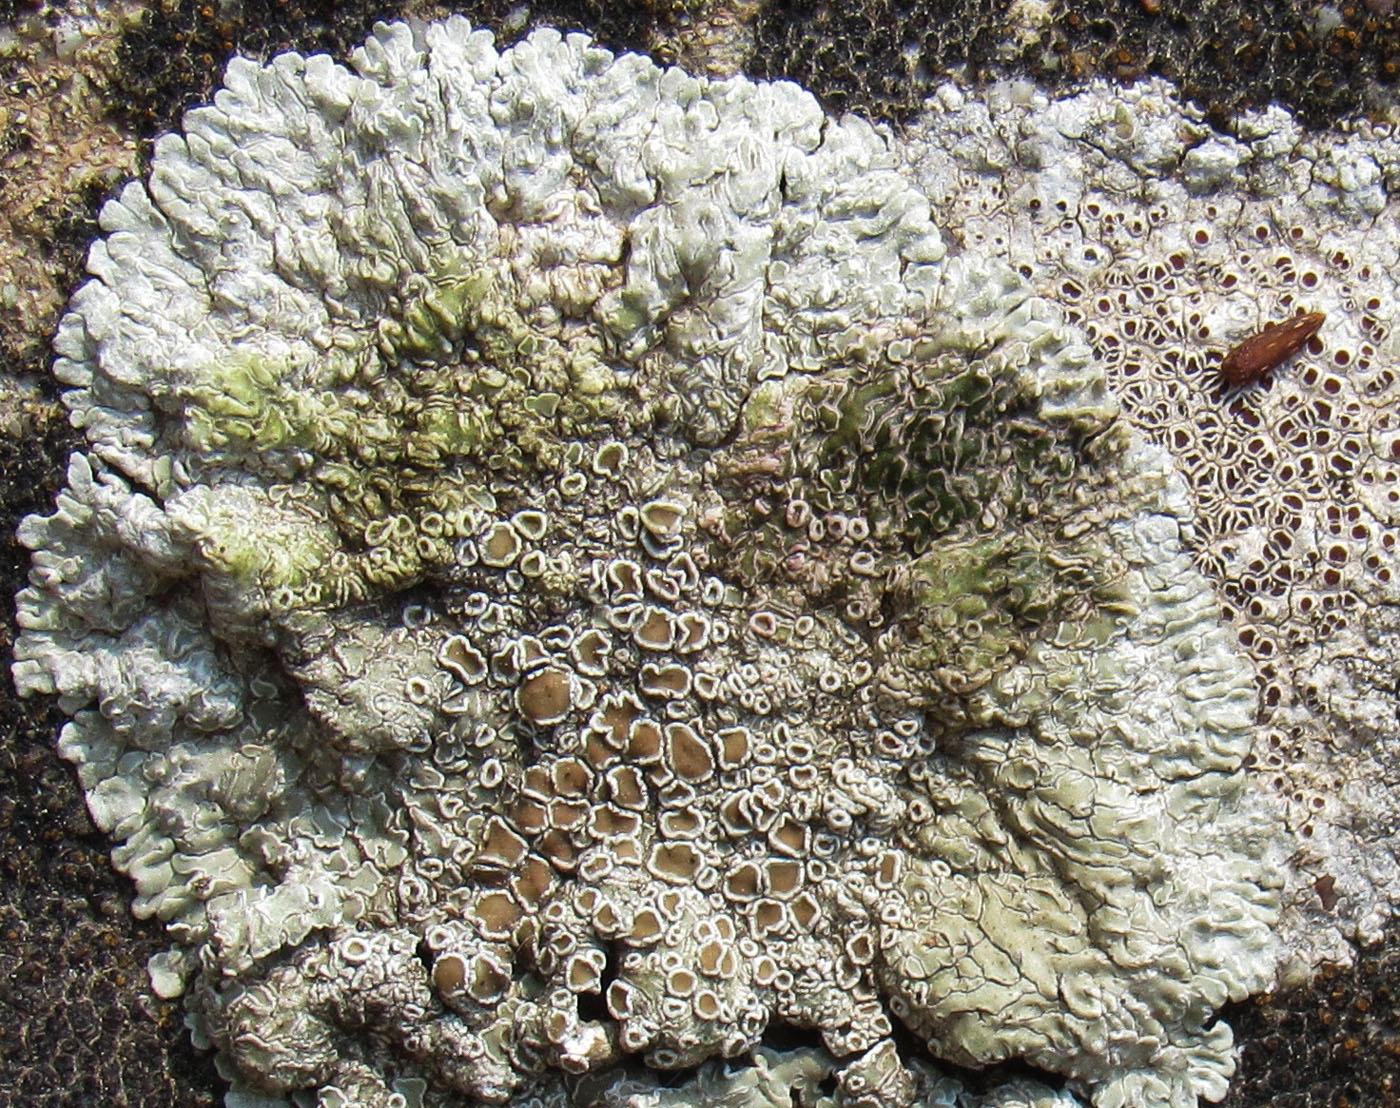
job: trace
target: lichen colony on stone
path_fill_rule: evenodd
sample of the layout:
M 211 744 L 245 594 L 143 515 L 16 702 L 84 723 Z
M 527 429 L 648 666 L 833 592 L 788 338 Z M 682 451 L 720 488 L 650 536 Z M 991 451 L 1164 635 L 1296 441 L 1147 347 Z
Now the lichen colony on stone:
M 948 85 L 900 145 L 910 175 L 936 206 L 940 222 L 967 250 L 1002 255 L 1079 323 L 1130 423 L 1169 451 L 1193 506 L 1192 557 L 1222 594 L 1222 608 L 1254 663 L 1260 704 L 1251 759 L 1281 803 L 1292 842 L 1280 934 L 1296 965 L 1350 961 L 1356 942 L 1377 942 L 1400 897 L 1400 729 L 1396 693 L 1400 643 L 1400 240 L 1390 231 L 1400 219 L 1400 139 L 1391 128 L 1358 122 L 1330 132 L 1309 132 L 1280 107 L 1243 114 L 1223 134 L 1164 80 L 1151 79 L 1123 88 L 1099 82 L 1072 96 L 1054 99 L 1026 84 L 999 85 L 973 93 Z M 1300 311 L 1326 312 L 1320 340 L 1258 387 L 1228 390 L 1219 375 L 1220 355 L 1264 325 Z
M 932 1057 L 971 1067 L 1016 1058 L 1063 1076 L 1098 1108 L 1186 1108 L 1224 1091 L 1231 1035 L 1214 1011 L 1266 985 L 1273 968 L 1270 816 L 1241 770 L 1255 705 L 1249 676 L 1183 543 L 1183 497 L 1165 457 L 1128 433 L 1084 344 L 999 261 L 949 253 L 924 198 L 901 177 L 883 138 L 860 120 L 832 121 L 795 85 L 705 81 L 547 32 L 502 53 L 460 19 L 431 27 L 382 26 L 345 70 L 324 57 L 233 62 L 217 99 L 158 144 L 151 177 L 113 200 L 56 347 L 70 405 L 89 438 L 53 516 L 23 526 L 34 560 L 15 672 L 22 691 L 57 691 L 73 718 L 61 740 L 146 914 L 167 923 L 175 948 L 152 969 L 165 991 L 188 987 L 192 1011 L 242 1088 L 275 1094 L 320 1088 L 322 1104 L 452 1103 L 570 1097 L 563 1075 L 646 1084 L 646 1072 L 749 1057 L 771 1025 L 811 1029 L 826 1051 L 753 1057 L 752 1088 L 836 1075 L 839 1104 L 940 1104 L 937 1073 L 894 1048 L 896 1020 L 927 1041 Z M 985 1104 L 1070 1104 L 1074 1096 L 1012 1083 Z

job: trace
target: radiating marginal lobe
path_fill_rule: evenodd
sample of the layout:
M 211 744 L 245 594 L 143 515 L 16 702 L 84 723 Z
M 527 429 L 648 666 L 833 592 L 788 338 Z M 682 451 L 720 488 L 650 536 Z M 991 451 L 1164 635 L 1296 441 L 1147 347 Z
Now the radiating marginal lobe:
M 1317 333 L 1325 319 L 1325 314 L 1321 312 L 1299 313 L 1289 320 L 1269 325 L 1228 352 L 1220 365 L 1221 374 L 1229 384 L 1236 386 L 1250 385 L 1262 380 L 1281 364 L 1297 352 Z

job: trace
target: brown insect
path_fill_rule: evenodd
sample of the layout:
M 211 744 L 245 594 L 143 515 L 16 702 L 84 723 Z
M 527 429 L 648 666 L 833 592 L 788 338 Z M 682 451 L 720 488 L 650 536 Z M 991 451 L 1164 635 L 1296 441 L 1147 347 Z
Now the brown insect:
M 1220 373 L 1229 384 L 1236 386 L 1250 385 L 1262 380 L 1281 364 L 1300 350 L 1318 331 L 1325 319 L 1325 314 L 1321 312 L 1301 313 L 1286 321 L 1270 324 L 1229 351 L 1221 362 Z

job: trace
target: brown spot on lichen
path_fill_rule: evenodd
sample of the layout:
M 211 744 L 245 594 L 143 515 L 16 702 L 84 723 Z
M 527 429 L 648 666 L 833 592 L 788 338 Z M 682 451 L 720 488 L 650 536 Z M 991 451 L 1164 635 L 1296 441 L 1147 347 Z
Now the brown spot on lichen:
M 526 854 L 527 843 L 503 821 L 493 817 L 488 823 L 486 832 L 481 846 L 476 855 L 476 864 L 494 867 L 511 868 Z
M 517 691 L 517 706 L 523 715 L 533 723 L 544 726 L 557 723 L 567 715 L 572 705 L 571 679 L 568 673 L 562 670 L 550 668 L 539 671 L 525 679 Z
M 491 527 L 480 547 L 480 555 L 483 563 L 494 568 L 504 568 L 514 562 L 521 549 L 521 540 L 515 531 L 506 523 L 498 522 Z
M 658 608 L 648 608 L 643 619 L 634 633 L 635 641 L 644 648 L 655 651 L 669 650 L 674 642 L 674 626 L 668 613 Z
M 676 842 L 672 843 L 659 843 L 652 848 L 647 869 L 662 880 L 676 884 L 689 884 L 694 878 L 702 863 L 702 858 L 694 846 L 687 842 Z
M 707 743 L 687 724 L 673 723 L 666 728 L 667 760 L 670 767 L 678 776 L 688 781 L 697 782 L 706 779 L 713 770 L 713 759 Z
M 643 908 L 634 915 L 631 927 L 626 937 L 631 944 L 638 945 L 643 945 L 654 941 L 660 937 L 664 929 L 660 918 L 652 908 Z
M 458 992 L 465 986 L 467 970 L 466 964 L 460 956 L 455 954 L 444 954 L 436 960 L 433 967 L 433 985 L 439 992 L 447 994 Z
M 639 719 L 632 725 L 628 738 L 628 755 L 637 762 L 648 763 L 656 761 L 662 752 L 663 734 L 661 727 L 650 719 Z
M 519 908 L 509 895 L 501 892 L 488 892 L 479 897 L 475 904 L 473 913 L 480 922 L 484 933 L 492 937 L 504 937 L 509 935 L 521 918 L 521 913 Z
M 669 537 L 677 531 L 684 514 L 684 509 L 675 503 L 664 501 L 652 501 L 642 506 L 640 512 L 643 525 L 652 533 L 660 537 Z

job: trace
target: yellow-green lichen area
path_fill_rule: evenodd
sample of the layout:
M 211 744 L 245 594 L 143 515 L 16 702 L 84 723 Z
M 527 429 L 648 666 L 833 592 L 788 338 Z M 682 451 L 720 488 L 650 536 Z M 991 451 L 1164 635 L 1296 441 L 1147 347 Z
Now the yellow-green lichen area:
M 336 547 L 336 536 L 313 514 L 296 510 L 275 510 L 261 489 L 213 489 L 204 500 L 207 506 L 199 520 L 197 549 L 207 571 L 242 589 L 257 589 L 269 594 L 281 589 L 303 589 L 323 572 Z
M 456 345 L 466 333 L 466 323 L 479 314 L 492 289 L 493 279 L 484 271 L 445 276 L 435 281 L 420 278 L 412 281 L 404 297 L 405 306 L 396 316 L 381 319 L 377 326 L 378 343 L 387 360 L 395 361 L 407 358 L 438 362 L 451 360 Z
M 983 680 L 999 666 L 1021 660 L 1031 640 L 1046 630 L 1050 637 L 1085 643 L 1104 643 L 1117 632 L 1134 609 L 1126 605 L 1122 577 L 1124 568 L 1097 532 L 1066 544 L 1062 534 L 1047 535 L 1039 528 L 1031 527 L 1009 534 L 943 539 L 910 565 L 907 579 L 908 613 L 903 623 L 908 650 L 904 662 L 912 670 L 922 670 L 964 690 Z
M 306 370 L 289 359 L 268 357 L 236 348 L 180 393 L 180 414 L 184 420 L 184 445 L 197 455 L 232 458 L 283 455 L 296 451 L 313 452 L 354 436 L 368 443 L 386 438 L 387 427 L 377 425 L 353 391 L 340 391 L 353 380 L 353 371 L 332 357 L 317 366 L 322 383 L 310 389 L 297 384 Z
M 902 890 L 913 910 L 937 913 L 943 931 L 933 943 L 924 930 L 887 927 L 881 937 L 890 971 L 885 976 L 897 1010 L 923 1033 L 931 1033 L 934 1023 L 950 1060 L 977 1067 L 1010 1056 L 1033 1057 L 1039 1052 L 1062 1046 L 1060 982 L 1082 971 L 1103 973 L 1102 960 L 1090 943 L 1083 910 L 1049 874 L 939 876 L 921 865 L 911 865 Z M 1022 1025 L 1009 1032 L 988 1019 L 989 1014 L 1016 1010 Z
M 564 322 L 547 331 L 526 321 L 509 287 L 484 274 L 417 283 L 401 313 L 376 325 L 374 350 L 334 351 L 316 359 L 274 359 L 238 350 L 182 392 L 186 446 L 214 465 L 236 469 L 278 484 L 280 510 L 259 513 L 255 529 L 248 518 L 213 513 L 202 543 L 227 577 L 282 594 L 282 607 L 321 606 L 362 600 L 376 591 L 406 587 L 452 559 L 452 543 L 470 533 L 487 484 L 505 482 L 527 488 L 558 477 L 572 464 L 572 445 L 630 427 L 644 416 L 631 406 L 595 332 L 585 324 Z M 305 517 L 328 519 L 335 536 L 289 568 L 265 563 L 255 533 L 293 531 Z
M 971 361 L 956 353 L 890 367 L 887 376 L 853 380 L 816 401 L 815 417 L 833 430 L 823 459 L 829 467 L 900 507 L 900 528 L 918 545 L 990 510 L 1014 517 L 1073 476 L 1079 465 L 1078 436 L 1040 418 L 1036 397 L 1017 367 L 1001 356 Z
M 1111 413 L 1070 395 L 1073 416 L 1046 415 L 1035 373 L 996 350 L 981 358 L 939 352 L 933 342 L 895 340 L 870 365 L 764 383 L 748 398 L 738 438 L 714 463 L 724 502 L 705 518 L 716 560 L 750 589 L 772 590 L 793 608 L 831 609 L 868 622 L 889 682 L 906 691 L 969 693 L 1024 656 L 1036 639 L 1104 643 L 1135 610 L 1126 601 L 1124 563 L 1105 534 L 1108 523 L 1136 512 L 1144 491 L 1115 487 L 1112 474 L 1124 444 Z

